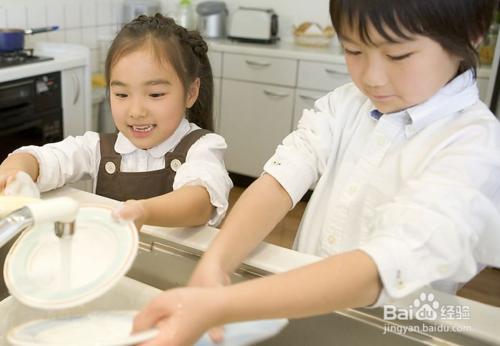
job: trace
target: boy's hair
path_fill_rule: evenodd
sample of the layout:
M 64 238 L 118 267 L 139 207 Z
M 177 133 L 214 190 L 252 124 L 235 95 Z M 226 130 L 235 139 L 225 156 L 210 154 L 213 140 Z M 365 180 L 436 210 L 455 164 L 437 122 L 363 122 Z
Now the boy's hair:
M 461 58 L 459 73 L 472 68 L 475 74 L 477 63 L 477 52 L 474 46 L 486 33 L 490 25 L 497 2 L 496 0 L 330 0 L 330 15 L 335 29 L 342 40 L 343 31 L 348 28 L 358 31 L 363 44 L 374 44 L 368 33 L 368 28 L 371 24 L 377 32 L 388 41 L 395 42 L 399 39 L 409 39 L 407 33 L 426 36 L 440 44 L 446 52 Z
M 177 25 L 173 19 L 157 13 L 153 16 L 142 15 L 125 25 L 119 32 L 109 48 L 105 64 L 105 75 L 107 86 L 109 87 L 112 66 L 122 57 L 130 53 L 149 46 L 160 63 L 167 61 L 172 65 L 183 85 L 186 94 L 189 87 L 196 79 L 200 77 L 200 88 L 198 98 L 191 108 L 187 110 L 187 119 L 204 129 L 213 130 L 213 80 L 211 67 L 207 54 L 208 47 L 206 43 L 197 31 L 188 31 L 181 26 Z

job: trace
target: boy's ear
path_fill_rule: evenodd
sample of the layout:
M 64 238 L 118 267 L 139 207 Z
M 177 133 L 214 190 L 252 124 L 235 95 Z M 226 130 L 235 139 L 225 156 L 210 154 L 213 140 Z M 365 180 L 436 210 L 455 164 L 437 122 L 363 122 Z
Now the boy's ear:
M 200 78 L 196 78 L 191 84 L 188 89 L 186 100 L 185 104 L 186 108 L 190 108 L 193 106 L 197 99 L 199 95 L 200 83 Z

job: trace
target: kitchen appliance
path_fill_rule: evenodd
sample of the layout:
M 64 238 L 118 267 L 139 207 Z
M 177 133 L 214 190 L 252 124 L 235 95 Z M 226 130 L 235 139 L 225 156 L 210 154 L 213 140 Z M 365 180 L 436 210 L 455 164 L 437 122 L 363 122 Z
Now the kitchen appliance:
M 41 56 L 37 56 L 33 55 L 33 49 L 26 49 L 22 50 L 8 52 L 0 52 L 0 68 L 2 68 L 32 63 L 44 61 L 53 60 L 52 57 Z
M 198 15 L 198 30 L 203 37 L 208 38 L 223 38 L 227 36 L 226 25 L 228 11 L 225 3 L 221 1 L 206 1 L 198 4 L 196 8 L 196 11 Z
M 232 15 L 230 20 L 229 33 L 228 38 L 235 40 L 244 42 L 265 43 L 275 43 L 278 39 L 278 15 L 271 9 L 248 7 L 239 7 Z
M 61 78 L 60 71 L 46 74 L 0 83 L 0 161 L 4 160 L 11 151 L 24 145 L 41 145 L 51 142 L 63 140 L 63 117 L 61 95 Z
M 123 23 L 127 23 L 131 21 L 140 15 L 148 15 L 150 16 L 155 14 L 161 12 L 161 5 L 160 1 L 154 0 L 126 0 L 124 4 L 123 11 Z
M 24 48 L 24 36 L 34 34 L 48 32 L 57 30 L 60 27 L 56 26 L 45 27 L 28 29 L 14 29 L 10 28 L 6 29 L 0 29 L 0 52 L 9 52 L 23 50 Z

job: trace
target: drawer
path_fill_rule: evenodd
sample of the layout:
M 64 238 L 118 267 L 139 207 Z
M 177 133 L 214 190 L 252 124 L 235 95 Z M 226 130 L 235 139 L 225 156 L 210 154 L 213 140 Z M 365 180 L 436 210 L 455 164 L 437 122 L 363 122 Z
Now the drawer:
M 223 74 L 224 78 L 246 81 L 259 82 L 293 87 L 296 85 L 297 65 L 297 60 L 291 59 L 276 58 L 224 53 Z
M 208 51 L 208 53 L 207 54 L 211 65 L 213 77 L 221 77 L 222 75 L 222 53 L 220 52 Z
M 346 66 L 342 64 L 333 64 L 304 61 L 300 61 L 298 77 L 298 87 L 301 88 L 330 91 L 344 84 L 351 82 L 351 79 Z

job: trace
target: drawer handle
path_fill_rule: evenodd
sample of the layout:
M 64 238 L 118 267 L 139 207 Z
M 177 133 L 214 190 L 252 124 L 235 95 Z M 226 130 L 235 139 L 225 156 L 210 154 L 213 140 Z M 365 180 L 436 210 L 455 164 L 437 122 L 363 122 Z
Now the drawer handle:
M 291 94 L 285 93 L 277 93 L 270 91 L 266 90 L 262 91 L 267 95 L 273 97 L 284 98 L 289 96 Z
M 325 68 L 325 71 L 329 74 L 340 74 L 345 75 L 346 73 L 344 71 L 336 70 L 328 68 Z
M 246 60 L 246 63 L 250 66 L 255 67 L 259 67 L 263 68 L 264 67 L 268 67 L 272 64 L 271 63 L 263 62 L 254 61 L 250 60 Z
M 307 101 L 315 101 L 316 99 L 316 98 L 306 95 L 299 95 L 300 98 Z

